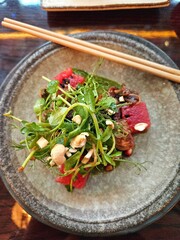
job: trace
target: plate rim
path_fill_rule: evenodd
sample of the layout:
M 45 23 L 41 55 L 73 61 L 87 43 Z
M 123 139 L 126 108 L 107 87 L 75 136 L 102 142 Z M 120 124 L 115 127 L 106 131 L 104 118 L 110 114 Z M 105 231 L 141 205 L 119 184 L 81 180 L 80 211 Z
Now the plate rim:
M 139 227 L 135 226 L 129 229 L 127 229 L 120 231 L 107 233 L 100 233 L 101 236 L 107 236 L 121 234 L 125 234 L 136 231 L 141 229 L 165 215 L 175 204 L 176 202 L 180 200 L 180 193 L 177 192 L 172 198 L 163 210 L 164 211 L 160 214 L 158 213 L 154 215 L 152 220 L 152 217 L 143 222 Z M 96 233 L 89 233 L 89 234 L 85 232 L 84 233 L 71 231 L 72 230 L 66 228 L 64 229 L 61 225 L 61 229 L 57 226 L 54 225 L 49 222 L 49 223 L 41 218 L 40 218 L 30 209 L 18 198 L 12 190 L 11 187 L 4 177 L 3 172 L 0 167 L 0 174 L 5 185 L 15 200 L 20 203 L 21 206 L 35 218 L 43 223 L 55 228 L 61 230 L 72 233 L 80 234 L 80 235 L 84 234 L 85 235 L 98 236 L 98 234 Z M 157 50 L 158 48 L 158 53 L 165 57 L 167 62 L 177 68 L 176 64 L 160 49 L 156 46 L 150 42 L 146 40 L 136 36 L 130 34 L 117 32 L 107 31 L 105 31 L 109 34 L 113 34 L 115 36 L 119 35 L 122 36 L 129 37 L 134 40 L 138 40 L 142 42 L 143 44 L 146 43 L 146 46 L 150 46 Z M 34 50 L 24 57 L 10 72 L 5 79 L 2 84 L 1 93 L 6 87 L 6 86 L 10 80 L 12 75 L 19 67 L 22 63 L 26 62 L 27 59 L 40 50 L 44 48 L 46 48 L 51 45 L 53 46 L 57 46 L 58 45 L 47 42 Z M 103 34 L 104 36 L 104 31 L 95 31 L 91 32 L 87 32 L 83 33 L 74 34 L 72 35 L 79 38 L 88 37 L 89 34 L 92 38 L 98 34 Z

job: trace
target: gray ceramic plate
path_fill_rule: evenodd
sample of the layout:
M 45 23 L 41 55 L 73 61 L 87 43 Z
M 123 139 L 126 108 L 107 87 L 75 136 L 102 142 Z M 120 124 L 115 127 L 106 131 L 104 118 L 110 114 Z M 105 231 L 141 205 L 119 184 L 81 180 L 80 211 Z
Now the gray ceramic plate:
M 36 162 L 34 170 L 27 168 L 22 174 L 16 171 L 25 156 L 24 152 L 17 152 L 10 146 L 12 141 L 20 138 L 19 133 L 11 128 L 9 119 L 2 117 L 2 113 L 7 111 L 11 108 L 15 115 L 28 120 L 34 120 L 32 107 L 38 95 L 39 89 L 46 84 L 42 79 L 42 75 L 51 78 L 68 67 L 75 67 L 91 71 L 98 58 L 53 44 L 47 43 L 29 55 L 18 64 L 7 77 L 1 88 L 2 95 L 1 100 L 1 153 L 0 166 L 2 178 L 5 184 L 12 195 L 22 206 L 27 212 L 42 222 L 58 229 L 78 234 L 97 236 L 121 234 L 137 231 L 161 217 L 179 200 L 178 190 L 180 142 L 178 135 L 180 129 L 179 118 L 179 102 L 177 96 L 178 89 L 168 81 L 134 69 L 105 60 L 103 66 L 98 70 L 97 74 L 125 83 L 131 88 L 141 93 L 142 98 L 146 103 L 151 117 L 152 125 L 150 130 L 146 133 L 136 137 L 136 147 L 131 161 L 147 162 L 146 166 L 147 170 L 142 170 L 139 174 L 137 169 L 125 164 L 107 174 L 100 174 L 91 178 L 84 189 L 69 193 L 62 185 L 55 183 L 53 174 L 40 163 Z M 140 38 L 123 33 L 101 32 L 91 32 L 76 35 L 76 37 L 95 42 L 102 45 L 171 66 L 176 67 L 170 58 L 154 45 Z

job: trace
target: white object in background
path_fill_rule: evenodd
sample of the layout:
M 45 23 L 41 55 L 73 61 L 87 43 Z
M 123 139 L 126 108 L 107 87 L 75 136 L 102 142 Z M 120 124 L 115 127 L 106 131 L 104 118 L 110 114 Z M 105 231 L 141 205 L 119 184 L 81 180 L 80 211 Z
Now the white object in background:
M 84 10 L 88 11 L 93 10 L 113 10 L 118 9 L 139 8 L 151 8 L 164 7 L 169 5 L 171 1 L 167 0 L 41 0 L 41 4 L 42 8 L 48 11 L 71 11 L 69 10 L 75 11 Z

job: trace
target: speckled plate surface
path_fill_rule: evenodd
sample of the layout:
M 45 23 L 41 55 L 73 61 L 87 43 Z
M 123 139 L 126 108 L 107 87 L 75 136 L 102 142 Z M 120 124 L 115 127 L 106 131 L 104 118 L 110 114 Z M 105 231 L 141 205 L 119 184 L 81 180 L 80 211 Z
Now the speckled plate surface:
M 98 70 L 97 74 L 110 78 L 116 81 L 125 82 L 130 88 L 138 91 L 147 105 L 151 117 L 152 125 L 149 131 L 136 137 L 136 145 L 132 160 L 142 162 L 147 161 L 146 166 L 147 170 L 143 170 L 139 173 L 136 168 L 125 164 L 107 174 L 100 174 L 92 177 L 83 190 L 76 190 L 72 193 L 67 192 L 63 185 L 55 183 L 53 174 L 39 162 L 36 162 L 35 169 L 27 167 L 23 173 L 18 173 L 17 169 L 25 156 L 24 152 L 16 151 L 10 147 L 12 141 L 20 138 L 19 133 L 10 127 L 10 120 L 1 115 L 11 108 L 15 115 L 28 120 L 33 120 L 33 105 L 38 95 L 39 89 L 47 84 L 42 79 L 43 75 L 51 78 L 68 67 L 75 67 L 91 71 L 98 58 L 53 44 L 47 43 L 36 50 L 21 61 L 6 78 L 4 83 L 1 87 L 1 100 L 0 104 L 1 118 L 1 149 L 0 170 L 2 178 L 8 190 L 27 212 L 40 221 L 55 228 L 72 233 L 94 236 L 103 236 L 128 233 L 139 230 L 162 216 L 179 200 L 178 189 L 179 185 L 180 137 L 179 139 L 180 126 L 179 122 L 180 112 L 178 97 L 179 85 L 172 84 L 168 81 L 123 65 L 105 60 L 102 67 Z M 152 44 L 140 38 L 128 34 L 111 32 L 89 32 L 75 35 L 76 37 L 88 40 L 93 42 L 167 65 L 177 67 L 170 58 L 158 48 Z

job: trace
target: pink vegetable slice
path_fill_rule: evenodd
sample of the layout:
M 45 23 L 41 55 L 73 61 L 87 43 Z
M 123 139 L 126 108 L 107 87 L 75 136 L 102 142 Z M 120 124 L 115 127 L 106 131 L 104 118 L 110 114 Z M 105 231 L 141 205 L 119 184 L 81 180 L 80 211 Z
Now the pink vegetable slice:
M 151 124 L 149 114 L 145 103 L 144 102 L 140 102 L 134 105 L 126 106 L 121 108 L 121 111 L 122 119 L 126 120 L 129 126 L 131 133 L 133 134 L 146 131 L 150 126 Z M 143 123 L 147 124 L 145 129 L 142 131 L 137 130 L 135 126 L 138 126 L 135 124 L 140 124 L 138 123 Z
M 79 173 L 78 173 L 75 179 L 75 180 L 72 185 L 73 185 L 74 188 L 78 188 L 79 189 L 84 187 L 85 186 L 89 176 L 89 174 L 85 176 L 83 176 Z M 58 182 L 64 185 L 70 185 L 72 177 L 73 177 L 73 174 L 69 174 L 71 175 L 63 176 L 59 176 L 56 178 L 56 182 Z M 62 165 L 59 170 L 60 170 L 61 173 L 64 173 L 64 165 Z
M 81 75 L 74 74 L 72 68 L 68 68 L 68 69 L 60 73 L 56 76 L 55 75 L 55 79 L 59 81 L 60 84 L 63 84 L 63 80 L 67 81 L 68 80 L 71 86 L 75 88 L 76 88 L 78 84 L 83 84 L 85 80 L 84 77 L 80 76 Z

